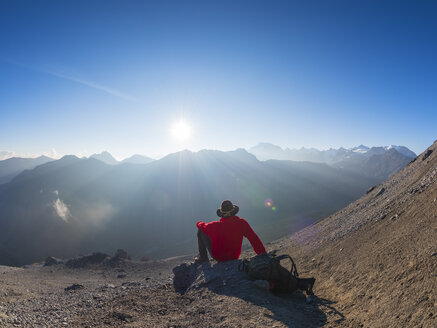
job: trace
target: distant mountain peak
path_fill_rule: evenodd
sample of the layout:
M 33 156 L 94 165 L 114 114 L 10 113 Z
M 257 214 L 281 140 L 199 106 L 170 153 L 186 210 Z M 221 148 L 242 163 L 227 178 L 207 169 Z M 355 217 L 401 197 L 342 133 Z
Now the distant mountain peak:
M 362 144 L 356 147 L 354 147 L 350 149 L 352 152 L 359 153 L 366 153 L 370 148 Z
M 303 147 L 292 149 L 288 148 L 282 149 L 281 147 L 268 143 L 261 142 L 256 146 L 249 149 L 249 152 L 255 155 L 258 159 L 263 161 L 271 159 L 314 162 L 319 163 L 327 163 L 328 165 L 332 165 L 341 162 L 341 161 L 350 159 L 354 161 L 375 155 L 381 155 L 391 149 L 394 149 L 401 154 L 411 159 L 415 158 L 417 155 L 406 147 L 393 145 L 384 147 L 380 146 L 374 147 L 369 147 L 362 144 L 358 146 L 348 149 L 341 147 L 337 149 L 331 148 L 327 150 L 319 150 L 313 147 L 308 148 Z
M 255 146 L 250 149 L 260 149 L 281 150 L 281 151 L 283 150 L 280 146 L 272 144 L 273 143 L 264 142 L 260 142 Z
M 352 150 L 359 149 L 364 149 L 368 150 L 370 148 L 362 144 L 359 144 L 361 145 L 352 148 Z
M 123 160 L 122 163 L 139 164 L 147 164 L 154 161 L 155 160 L 151 158 L 143 155 L 135 154 Z
M 116 165 L 120 163 L 108 152 L 106 151 L 101 152 L 103 153 L 98 154 L 94 154 L 89 157 L 92 158 L 93 158 L 101 161 L 107 164 L 112 165 Z
M 53 158 L 43 155 L 40 156 L 36 158 L 38 159 L 51 160 L 55 160 Z
M 417 155 L 412 151 L 406 147 L 405 146 L 389 145 L 391 146 L 387 146 L 383 148 L 387 150 L 394 149 L 405 156 L 410 158 L 412 159 L 416 157 Z
M 106 156 L 114 158 L 108 151 L 104 151 L 99 154 L 93 154 L 95 155 Z
M 278 146 L 271 143 L 261 142 L 255 146 L 249 149 L 249 153 L 253 154 L 254 155 L 260 160 L 277 159 L 281 159 L 282 154 L 287 150 L 283 150 L 280 146 Z
M 79 160 L 79 158 L 77 156 L 73 155 L 66 155 L 62 157 L 58 160 L 61 161 L 75 160 Z
M 8 182 L 25 170 L 30 170 L 40 165 L 53 161 L 53 159 L 46 156 L 41 156 L 36 158 L 28 158 L 12 157 L 4 160 L 0 160 L 0 184 Z

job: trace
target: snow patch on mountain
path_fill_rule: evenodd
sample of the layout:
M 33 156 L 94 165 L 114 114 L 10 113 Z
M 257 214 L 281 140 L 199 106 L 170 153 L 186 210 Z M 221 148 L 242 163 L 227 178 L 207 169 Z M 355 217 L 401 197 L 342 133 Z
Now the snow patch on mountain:
M 417 155 L 409 149 L 407 147 L 403 146 L 390 145 L 390 146 L 383 147 L 387 150 L 394 149 L 405 156 L 406 156 L 412 159 L 416 157 Z
M 364 145 L 359 145 L 361 146 L 354 147 L 350 149 L 352 152 L 359 153 L 363 154 L 368 152 L 370 148 Z

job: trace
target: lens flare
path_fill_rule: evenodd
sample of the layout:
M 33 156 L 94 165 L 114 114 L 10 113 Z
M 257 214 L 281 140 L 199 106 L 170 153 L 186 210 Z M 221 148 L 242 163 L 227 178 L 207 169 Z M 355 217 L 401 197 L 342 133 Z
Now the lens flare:
M 264 206 L 268 208 L 271 208 L 273 212 L 277 210 L 277 208 L 274 204 L 273 200 L 271 198 L 267 198 L 264 202 Z
M 268 208 L 271 208 L 273 205 L 273 200 L 271 198 L 267 198 L 264 202 L 264 206 Z

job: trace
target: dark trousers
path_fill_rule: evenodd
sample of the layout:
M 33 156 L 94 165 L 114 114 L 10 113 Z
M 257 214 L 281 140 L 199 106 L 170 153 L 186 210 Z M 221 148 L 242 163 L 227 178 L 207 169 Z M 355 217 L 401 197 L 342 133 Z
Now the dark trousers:
M 211 240 L 202 230 L 198 229 L 197 235 L 198 239 L 198 245 L 199 253 L 199 257 L 208 259 L 208 254 L 207 252 L 208 250 L 211 255 Z

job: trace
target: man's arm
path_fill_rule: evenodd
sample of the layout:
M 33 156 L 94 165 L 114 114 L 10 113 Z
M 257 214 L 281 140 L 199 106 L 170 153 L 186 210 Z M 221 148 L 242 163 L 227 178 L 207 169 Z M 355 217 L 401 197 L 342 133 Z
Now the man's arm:
M 211 235 L 214 231 L 214 226 L 216 223 L 216 221 L 214 221 L 207 223 L 200 221 L 198 221 L 196 225 L 198 229 L 202 230 L 202 231 L 208 235 Z
M 256 254 L 265 253 L 267 253 L 265 249 L 263 244 L 259 238 L 249 225 L 246 220 L 242 219 L 240 219 L 244 222 L 242 222 L 243 228 L 243 235 L 248 239 Z

